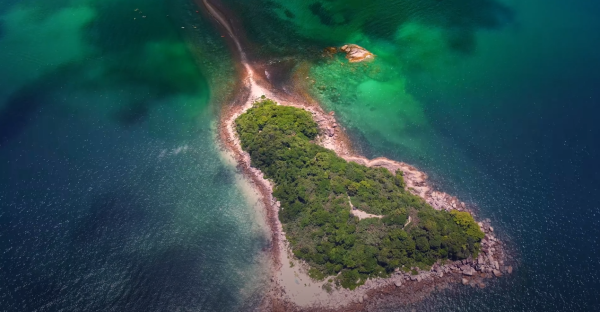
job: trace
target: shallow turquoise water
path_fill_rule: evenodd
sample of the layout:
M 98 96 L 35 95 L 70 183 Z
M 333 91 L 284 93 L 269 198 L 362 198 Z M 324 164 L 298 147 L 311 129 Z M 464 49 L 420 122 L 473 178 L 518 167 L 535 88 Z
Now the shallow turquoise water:
M 264 249 L 268 244 L 257 214 L 235 183 L 235 172 L 220 161 L 213 126 L 221 100 L 232 92 L 235 76 L 231 57 L 218 31 L 187 1 L 0 0 L 0 221 L 0 303 L 5 311 L 35 311 L 76 310 L 99 311 L 243 310 L 255 308 L 264 285 Z M 600 76 L 598 3 L 590 0 L 562 1 L 471 0 L 313 1 L 223 0 L 243 25 L 251 60 L 300 65 L 288 72 L 280 69 L 278 78 L 305 69 L 308 91 L 328 109 L 334 110 L 362 153 L 370 157 L 385 156 L 414 164 L 429 173 L 439 187 L 478 207 L 480 217 L 492 219 L 499 236 L 509 242 L 518 266 L 514 274 L 490 283 L 485 290 L 462 288 L 437 294 L 414 307 L 388 306 L 381 310 L 498 311 L 594 311 L 600 308 L 597 246 L 600 225 L 598 212 L 600 128 L 597 123 Z M 324 47 L 357 43 L 378 55 L 374 63 L 349 65 L 342 56 L 322 57 Z

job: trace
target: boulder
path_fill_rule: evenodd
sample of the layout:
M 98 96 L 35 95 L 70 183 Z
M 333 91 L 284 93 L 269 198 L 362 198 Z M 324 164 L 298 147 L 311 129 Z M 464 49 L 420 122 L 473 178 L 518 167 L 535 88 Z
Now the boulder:
M 402 285 L 401 281 L 397 281 L 394 283 L 396 287 L 400 287 Z
M 513 269 L 512 266 L 508 266 L 506 269 L 506 270 L 508 274 L 512 274 Z
M 464 275 L 471 276 L 475 273 L 473 268 L 472 267 L 468 265 L 465 265 L 461 267 L 462 274 Z
M 464 285 L 468 285 L 469 282 L 466 278 L 462 278 L 462 284 Z
M 374 55 L 370 52 L 362 47 L 359 46 L 354 44 L 349 44 L 341 47 L 340 50 L 346 53 L 346 57 L 351 63 L 360 62 L 367 60 L 371 60 L 374 59 Z
M 501 272 L 499 270 L 495 269 L 494 268 L 493 273 L 496 277 L 498 277 L 502 276 Z
M 329 137 L 333 137 L 335 133 L 334 129 L 332 128 L 327 128 L 327 133 Z

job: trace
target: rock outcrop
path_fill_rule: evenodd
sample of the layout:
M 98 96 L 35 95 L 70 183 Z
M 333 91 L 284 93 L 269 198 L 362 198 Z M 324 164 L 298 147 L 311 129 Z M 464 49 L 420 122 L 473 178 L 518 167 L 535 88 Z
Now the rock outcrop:
M 351 63 L 360 62 L 368 60 L 372 60 L 376 57 L 373 54 L 364 48 L 354 44 L 349 44 L 341 47 L 340 50 L 346 53 L 346 57 Z

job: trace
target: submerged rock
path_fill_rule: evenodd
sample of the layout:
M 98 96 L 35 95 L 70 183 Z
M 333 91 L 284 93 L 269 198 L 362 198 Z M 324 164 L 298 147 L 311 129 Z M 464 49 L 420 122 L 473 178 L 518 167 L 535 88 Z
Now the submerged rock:
M 357 45 L 353 44 L 348 44 L 350 45 L 345 45 L 340 48 L 340 50 L 346 53 L 346 58 L 352 63 L 365 61 L 374 59 L 375 56 L 372 53 L 365 49 Z
M 324 52 L 331 55 L 334 54 L 338 53 L 338 48 L 334 47 L 328 47 L 324 49 Z

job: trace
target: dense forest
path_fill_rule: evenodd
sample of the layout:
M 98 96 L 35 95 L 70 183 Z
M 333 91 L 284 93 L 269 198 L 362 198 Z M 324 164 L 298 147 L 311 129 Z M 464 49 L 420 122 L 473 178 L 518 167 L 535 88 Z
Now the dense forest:
M 261 170 L 275 185 L 273 194 L 281 204 L 279 216 L 295 256 L 306 261 L 311 267 L 309 273 L 312 278 L 319 279 L 335 276 L 332 280 L 343 287 L 353 289 L 370 277 L 386 277 L 397 268 L 407 271 L 414 267 L 426 269 L 437 261 L 446 259 L 455 260 L 478 255 L 480 241 L 485 236 L 468 212 L 448 211 L 436 211 L 421 198 L 406 191 L 402 172 L 391 173 L 384 168 L 369 168 L 340 158 L 332 151 L 317 145 L 314 141 L 319 134 L 319 130 L 310 113 L 301 109 L 279 105 L 268 99 L 262 99 L 236 120 L 236 130 L 241 140 L 242 148 L 250 154 L 252 166 Z M 357 209 L 384 217 L 360 219 L 351 214 L 351 204 Z

